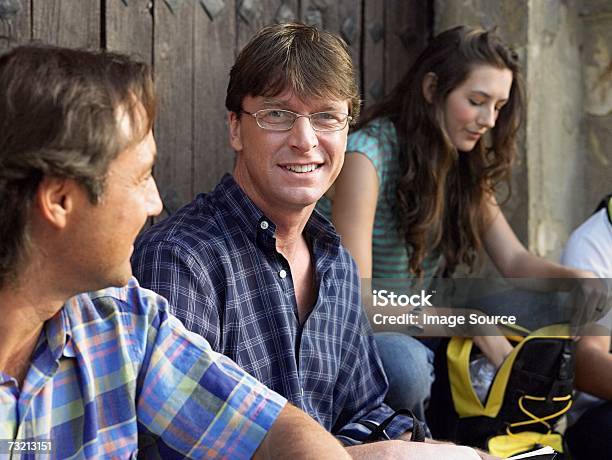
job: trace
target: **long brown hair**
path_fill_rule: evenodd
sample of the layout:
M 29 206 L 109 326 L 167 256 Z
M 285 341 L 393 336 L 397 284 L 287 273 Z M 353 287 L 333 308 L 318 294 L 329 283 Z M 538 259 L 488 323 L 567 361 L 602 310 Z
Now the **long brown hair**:
M 485 200 L 504 182 L 510 195 L 509 177 L 516 154 L 516 136 L 521 120 L 523 108 L 522 80 L 517 55 L 501 42 L 494 32 L 460 26 L 448 30 L 435 37 L 417 59 L 402 80 L 384 100 L 367 110 L 357 126 L 358 130 L 375 118 L 386 117 L 395 125 L 400 149 L 400 173 L 396 191 L 395 208 L 398 215 L 398 229 L 408 248 L 412 250 L 408 270 L 421 276 L 421 264 L 427 253 L 440 254 L 445 257 L 448 271 L 452 273 L 460 262 L 472 267 L 482 247 L 483 207 Z M 474 66 L 483 64 L 511 70 L 513 77 L 508 103 L 500 110 L 496 124 L 490 134 L 490 146 L 480 139 L 470 153 L 459 155 L 443 129 L 444 103 L 448 95 L 467 79 Z M 436 74 L 436 82 L 432 102 L 425 100 L 422 88 L 424 77 L 430 73 Z

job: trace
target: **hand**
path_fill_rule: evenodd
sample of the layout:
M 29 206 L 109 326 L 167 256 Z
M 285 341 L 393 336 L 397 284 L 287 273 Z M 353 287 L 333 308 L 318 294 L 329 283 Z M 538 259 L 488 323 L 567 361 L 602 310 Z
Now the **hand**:
M 496 336 L 474 336 L 473 339 L 474 344 L 478 347 L 494 366 L 498 368 L 502 365 L 505 359 L 512 351 L 513 347 L 506 337 L 500 335 Z

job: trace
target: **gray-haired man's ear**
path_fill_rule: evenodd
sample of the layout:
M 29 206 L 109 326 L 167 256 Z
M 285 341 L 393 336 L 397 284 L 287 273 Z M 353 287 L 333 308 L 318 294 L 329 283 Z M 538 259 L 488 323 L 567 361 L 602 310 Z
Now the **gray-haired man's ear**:
M 45 176 L 41 181 L 37 189 L 34 201 L 35 211 L 39 219 L 56 228 L 62 228 L 66 226 L 67 221 L 67 217 L 74 205 L 75 191 L 80 186 L 72 180 L 63 178 Z

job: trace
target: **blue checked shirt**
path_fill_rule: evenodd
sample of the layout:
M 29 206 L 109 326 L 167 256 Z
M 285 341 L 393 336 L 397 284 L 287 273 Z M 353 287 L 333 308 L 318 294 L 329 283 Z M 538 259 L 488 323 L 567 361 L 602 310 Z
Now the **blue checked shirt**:
M 263 386 L 225 357 L 213 351 L 203 338 L 186 330 L 180 322 L 166 312 L 166 300 L 152 292 L 141 288 L 134 279 L 124 288 L 115 288 L 74 297 L 51 319 L 46 322 L 31 359 L 31 365 L 21 389 L 13 378 L 0 371 L 0 419 L 1 459 L 6 457 L 8 440 L 50 440 L 52 454 L 43 458 L 135 458 L 137 454 L 146 458 L 250 458 L 287 401 Z M 20 458 L 35 458 L 33 453 Z
M 230 175 L 226 175 L 212 193 L 198 195 L 194 201 L 144 233 L 137 242 L 132 262 L 135 273 L 143 284 L 168 298 L 174 314 L 191 330 L 206 337 L 213 349 L 230 357 L 255 377 L 302 409 L 347 444 L 361 443 L 371 431 L 361 421 L 380 423 L 394 412 L 383 403 L 388 386 L 371 332 L 361 306 L 360 285 L 357 268 L 349 254 L 340 244 L 338 236 L 329 222 L 314 212 L 303 231 L 311 247 L 318 292 L 316 304 L 304 324 L 300 326 L 289 264 L 276 250 L 274 225 L 248 198 Z M 397 417 L 386 431 L 393 438 L 412 427 L 410 418 Z

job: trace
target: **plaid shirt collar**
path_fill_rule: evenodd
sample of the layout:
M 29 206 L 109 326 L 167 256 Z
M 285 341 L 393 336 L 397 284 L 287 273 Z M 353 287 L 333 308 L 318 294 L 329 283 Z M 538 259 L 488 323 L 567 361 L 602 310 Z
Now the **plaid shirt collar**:
M 275 250 L 275 235 L 276 225 L 257 206 L 248 196 L 230 174 L 225 174 L 215 190 L 221 192 L 226 201 L 218 204 L 225 207 L 232 217 L 250 239 L 260 246 L 268 250 Z M 331 256 L 317 261 L 317 271 L 322 271 L 329 266 L 332 260 L 338 255 L 340 244 L 340 237 L 331 223 L 317 211 L 314 210 L 304 229 L 305 238 L 313 245 L 314 254 L 327 254 Z

